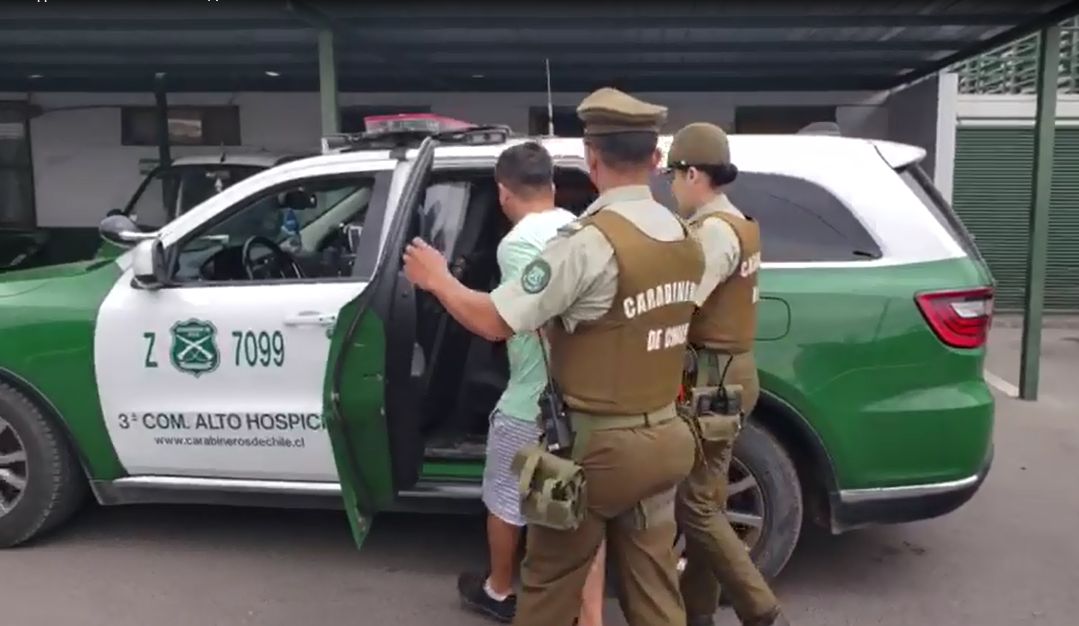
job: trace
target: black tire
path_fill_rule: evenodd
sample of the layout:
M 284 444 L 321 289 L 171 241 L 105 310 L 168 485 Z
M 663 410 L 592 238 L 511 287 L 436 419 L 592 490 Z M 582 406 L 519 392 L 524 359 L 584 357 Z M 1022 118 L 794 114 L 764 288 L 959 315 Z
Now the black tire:
M 802 526 L 804 510 L 801 485 L 794 464 L 785 449 L 764 427 L 749 420 L 736 441 L 734 452 L 735 459 L 754 476 L 763 495 L 764 519 L 760 537 L 750 553 L 765 578 L 774 579 L 787 564 L 798 542 Z
M 87 484 L 82 471 L 63 433 L 22 393 L 0 381 L 0 417 L 17 437 L 25 452 L 25 463 L 9 467 L 20 468 L 25 472 L 25 485 L 20 496 L 6 513 L 0 513 L 0 549 L 16 546 L 50 531 L 69 519 L 84 501 L 87 493 Z M 12 432 L 1 434 L 10 444 Z

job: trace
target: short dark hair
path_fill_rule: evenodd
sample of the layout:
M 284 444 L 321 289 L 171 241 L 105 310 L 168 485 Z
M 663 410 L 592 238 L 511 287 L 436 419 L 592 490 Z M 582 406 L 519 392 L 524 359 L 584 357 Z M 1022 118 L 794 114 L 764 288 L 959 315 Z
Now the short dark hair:
M 536 142 L 528 142 L 505 149 L 498 158 L 495 168 L 495 180 L 509 189 L 516 195 L 529 196 L 540 192 L 549 191 L 553 182 L 554 167 L 551 156 L 543 146 Z
M 606 166 L 616 170 L 622 170 L 648 166 L 658 144 L 658 135 L 653 132 L 644 131 L 642 132 L 627 132 L 611 134 L 595 135 L 587 138 L 588 145 L 597 152 L 600 159 Z

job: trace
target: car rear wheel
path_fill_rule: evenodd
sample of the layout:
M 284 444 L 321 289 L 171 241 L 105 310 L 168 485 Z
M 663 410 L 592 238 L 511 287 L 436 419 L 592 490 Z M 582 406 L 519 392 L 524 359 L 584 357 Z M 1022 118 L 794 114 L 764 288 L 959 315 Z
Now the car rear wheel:
M 50 530 L 69 518 L 83 501 L 86 493 L 86 485 L 76 460 L 62 434 L 25 395 L 0 382 L 0 548 L 12 547 Z
M 803 503 L 800 482 L 792 460 L 779 442 L 765 428 L 748 420 L 735 445 L 729 476 L 727 517 L 737 534 L 743 539 L 755 563 L 765 577 L 771 579 L 778 575 L 788 561 L 798 541 L 803 517 Z M 686 563 L 683 538 L 679 536 L 677 550 L 682 555 L 679 561 L 679 572 L 683 570 Z

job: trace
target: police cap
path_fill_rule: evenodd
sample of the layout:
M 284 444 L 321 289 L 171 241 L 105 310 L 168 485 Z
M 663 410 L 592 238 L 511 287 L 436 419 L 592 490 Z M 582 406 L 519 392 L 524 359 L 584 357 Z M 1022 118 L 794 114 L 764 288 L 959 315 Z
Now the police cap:
M 584 124 L 585 135 L 599 135 L 629 132 L 653 132 L 658 134 L 667 117 L 667 108 L 642 101 L 614 88 L 604 87 L 583 98 L 577 109 L 578 116 Z
M 694 123 L 684 127 L 676 133 L 672 140 L 668 155 L 667 163 L 668 167 L 713 166 L 722 166 L 730 164 L 730 150 L 727 135 L 720 127 L 709 123 Z

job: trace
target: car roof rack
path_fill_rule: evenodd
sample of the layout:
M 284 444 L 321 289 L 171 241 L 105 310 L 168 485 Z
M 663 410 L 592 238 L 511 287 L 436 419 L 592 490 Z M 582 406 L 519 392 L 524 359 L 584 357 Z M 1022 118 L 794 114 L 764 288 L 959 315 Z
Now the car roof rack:
M 470 127 L 437 131 L 413 129 L 329 135 L 322 138 L 322 153 L 339 153 L 372 150 L 398 150 L 418 147 L 427 138 L 435 138 L 440 144 L 461 145 L 496 145 L 504 143 L 513 135 L 511 128 L 504 125 L 476 125 Z

